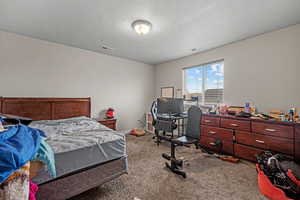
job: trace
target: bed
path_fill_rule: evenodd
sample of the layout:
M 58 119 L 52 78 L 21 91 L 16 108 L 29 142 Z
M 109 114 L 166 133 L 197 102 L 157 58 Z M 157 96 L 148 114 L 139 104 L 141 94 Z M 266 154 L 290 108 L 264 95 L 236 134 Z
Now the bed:
M 57 178 L 51 178 L 45 169 L 43 170 L 32 180 L 39 185 L 39 190 L 37 194 L 37 199 L 56 199 L 54 200 L 66 199 L 98 186 L 119 176 L 127 172 L 127 166 L 126 143 L 123 135 L 103 126 L 90 118 L 90 113 L 91 103 L 90 98 L 10 98 L 0 97 L 0 113 L 11 114 L 32 118 L 34 120 L 30 125 L 31 127 L 38 128 L 45 131 L 48 137 L 47 141 L 54 150 L 57 174 Z

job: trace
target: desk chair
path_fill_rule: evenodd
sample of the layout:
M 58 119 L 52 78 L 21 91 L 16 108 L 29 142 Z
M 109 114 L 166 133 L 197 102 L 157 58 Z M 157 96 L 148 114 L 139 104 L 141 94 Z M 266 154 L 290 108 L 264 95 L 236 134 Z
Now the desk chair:
M 171 155 L 169 155 L 165 153 L 162 154 L 162 157 L 170 161 L 171 163 L 166 162 L 166 167 L 170 169 L 172 172 L 182 176 L 184 178 L 186 178 L 186 173 L 183 171 L 179 169 L 182 168 L 183 162 L 182 160 L 177 160 L 175 154 L 175 148 L 178 146 L 185 146 L 193 144 L 195 145 L 198 150 L 198 146 L 200 135 L 200 125 L 202 114 L 202 112 L 200 108 L 196 106 L 191 106 L 188 111 L 188 115 L 186 131 L 184 136 L 174 139 L 171 140 Z

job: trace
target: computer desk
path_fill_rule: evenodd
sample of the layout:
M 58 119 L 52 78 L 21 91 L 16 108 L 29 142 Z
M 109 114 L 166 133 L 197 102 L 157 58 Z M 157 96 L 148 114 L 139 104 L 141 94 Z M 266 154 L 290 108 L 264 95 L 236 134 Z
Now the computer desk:
M 172 121 L 172 120 L 176 121 L 177 125 L 177 128 L 178 136 L 183 136 L 185 133 L 185 119 L 189 118 L 187 117 L 189 116 L 185 113 L 180 113 L 176 114 L 157 114 L 157 121 Z M 173 133 L 172 136 L 173 138 Z

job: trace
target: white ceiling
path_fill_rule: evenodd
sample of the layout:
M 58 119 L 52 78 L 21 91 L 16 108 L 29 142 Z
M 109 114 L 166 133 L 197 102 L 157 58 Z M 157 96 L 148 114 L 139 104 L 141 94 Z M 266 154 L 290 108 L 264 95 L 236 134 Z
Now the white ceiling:
M 197 48 L 197 52 L 203 51 L 252 36 L 284 27 L 293 24 L 300 23 L 300 0 L 0 0 L 0 29 L 41 39 L 99 52 L 127 58 L 151 64 L 156 64 L 189 55 L 194 54 L 190 49 Z M 147 19 L 153 24 L 152 30 L 148 35 L 142 36 L 137 35 L 131 28 L 131 23 L 137 19 Z M 102 44 L 112 47 L 112 51 L 101 49 Z

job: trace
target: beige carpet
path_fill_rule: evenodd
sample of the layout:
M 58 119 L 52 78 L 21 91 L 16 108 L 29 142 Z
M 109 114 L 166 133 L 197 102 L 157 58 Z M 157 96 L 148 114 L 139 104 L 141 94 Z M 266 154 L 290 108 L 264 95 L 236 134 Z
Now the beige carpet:
M 169 144 L 166 142 L 158 147 L 154 144 L 151 134 L 143 137 L 127 136 L 127 145 L 129 165 L 129 173 L 99 187 L 86 192 L 76 197 L 71 200 L 81 200 L 85 199 L 92 200 L 151 200 L 229 200 L 266 200 L 259 192 L 257 186 L 257 176 L 254 164 L 244 161 L 238 164 L 228 163 L 207 155 L 194 148 L 187 148 L 183 147 L 179 148 L 176 153 L 178 157 L 183 157 L 188 160 L 184 168 L 187 173 L 187 178 L 184 179 L 168 171 L 164 166 L 165 160 L 160 156 L 164 152 L 170 152 Z

